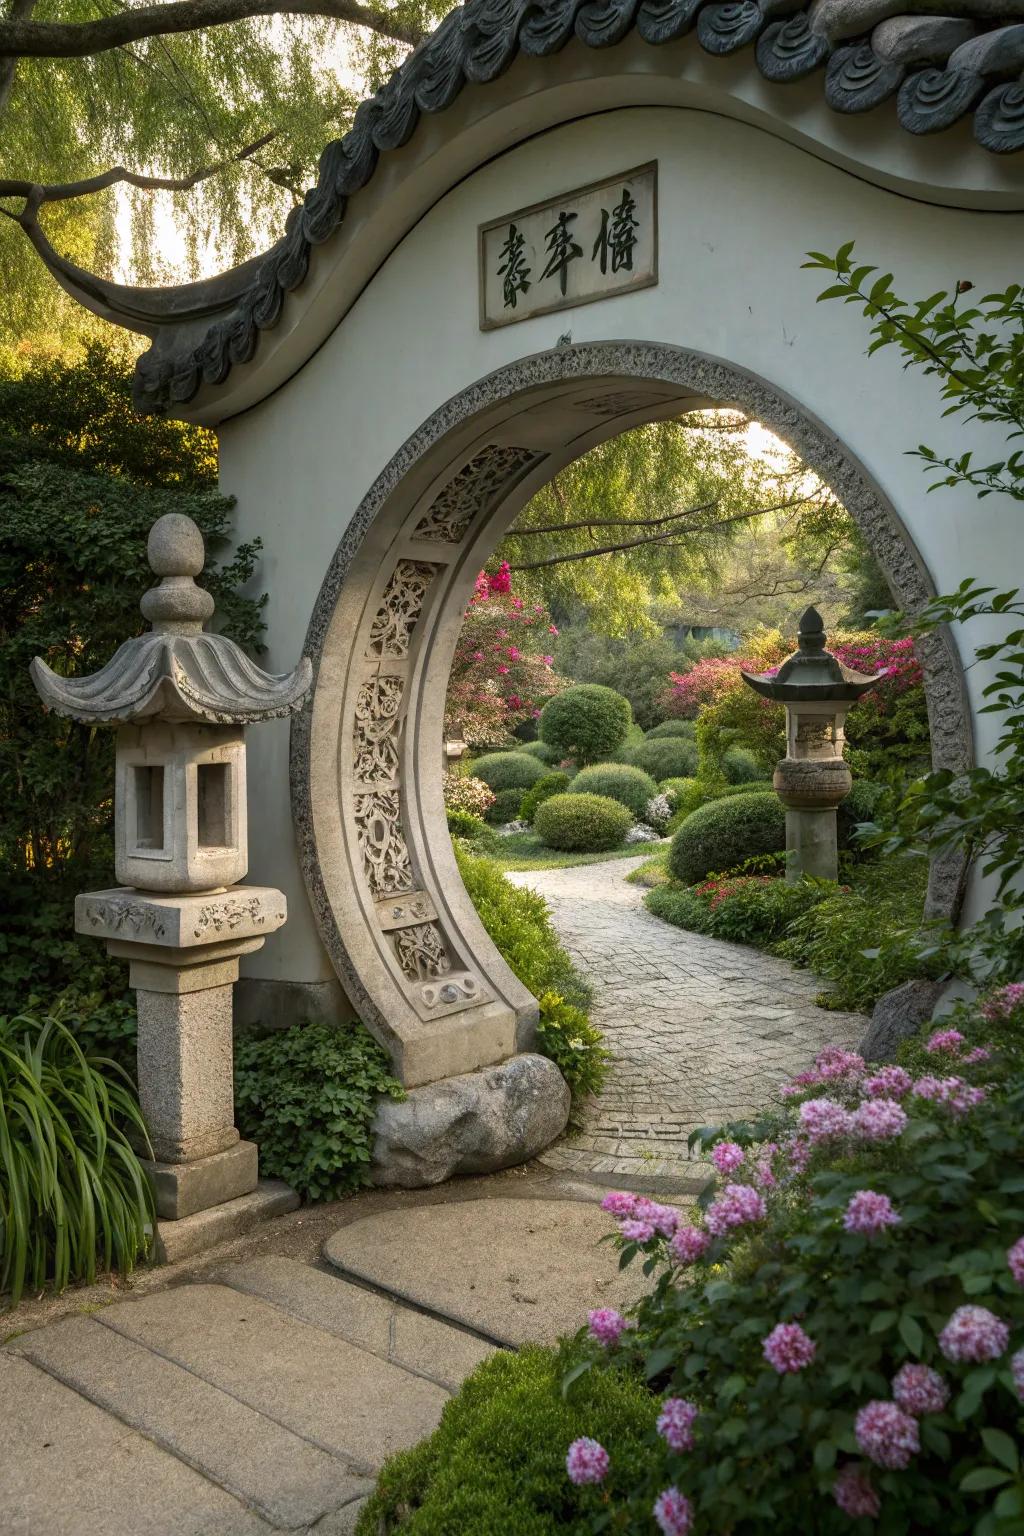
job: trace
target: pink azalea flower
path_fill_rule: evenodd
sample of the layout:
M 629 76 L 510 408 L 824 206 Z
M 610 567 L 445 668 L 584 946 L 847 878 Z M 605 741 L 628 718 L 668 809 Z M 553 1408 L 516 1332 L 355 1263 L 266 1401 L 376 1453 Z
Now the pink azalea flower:
M 901 1218 L 892 1205 L 888 1196 L 868 1190 L 858 1190 L 851 1198 L 843 1215 L 843 1227 L 848 1232 L 873 1236 L 885 1228 L 900 1224 Z
M 817 1346 L 815 1341 L 809 1337 L 798 1323 L 779 1323 L 762 1342 L 763 1355 L 767 1362 L 780 1374 L 795 1373 L 805 1368 L 813 1362 Z
M 864 1084 L 865 1090 L 870 1097 L 900 1099 L 910 1092 L 913 1082 L 912 1076 L 903 1068 L 898 1066 L 886 1066 L 873 1076 L 867 1079 Z
M 709 1233 L 695 1226 L 686 1226 L 678 1229 L 671 1240 L 669 1246 L 670 1255 L 681 1265 L 691 1265 L 702 1256 L 712 1241 Z
M 656 1203 L 642 1196 L 637 1198 L 635 1214 L 638 1219 L 653 1226 L 656 1232 L 669 1239 L 675 1231 L 679 1221 L 679 1212 L 673 1207 Z
M 949 1361 L 979 1363 L 999 1358 L 1005 1353 L 1009 1340 L 1009 1327 L 989 1310 L 977 1305 L 965 1305 L 956 1309 L 939 1335 L 939 1347 Z
M 497 669 L 498 675 L 508 675 L 510 671 L 509 667 L 505 665 L 500 665 Z
M 601 1202 L 601 1209 L 617 1218 L 631 1217 L 635 1214 L 637 1197 L 629 1192 L 621 1191 L 608 1192 Z
M 854 1426 L 857 1443 L 863 1454 L 877 1465 L 888 1469 L 901 1470 L 908 1466 L 913 1455 L 919 1451 L 920 1445 L 917 1421 L 894 1403 L 875 1400 L 868 1403 L 857 1412 Z
M 511 646 L 507 648 L 507 654 L 510 660 L 515 661 L 519 660 L 521 658 L 521 654 L 516 646 Z
M 653 1507 L 653 1516 L 663 1536 L 688 1536 L 692 1529 L 692 1507 L 689 1500 L 673 1486 L 663 1491 L 657 1498 Z
M 1007 1253 L 1007 1262 L 1014 1280 L 1019 1285 L 1024 1286 L 1024 1235 L 1011 1246 Z
M 607 1473 L 609 1466 L 609 1456 L 604 1447 L 597 1441 L 589 1437 L 581 1437 L 571 1443 L 566 1458 L 566 1469 L 571 1482 L 577 1486 L 600 1483 Z
M 763 1196 L 751 1186 L 742 1184 L 729 1184 L 721 1195 L 711 1203 L 704 1217 L 708 1230 L 716 1236 L 720 1236 L 732 1228 L 760 1221 L 766 1217 L 766 1206 Z
M 550 655 L 544 655 L 541 659 L 546 666 L 550 666 L 553 665 L 554 657 Z
M 938 1372 L 922 1364 L 908 1362 L 902 1366 L 893 1379 L 892 1386 L 894 1400 L 901 1409 L 915 1417 L 943 1411 L 949 1400 L 950 1392 L 946 1383 Z
M 473 653 L 473 659 L 477 661 L 482 661 L 484 658 L 484 653 L 478 650 Z
M 735 1172 L 744 1162 L 744 1149 L 734 1142 L 720 1142 L 714 1147 L 711 1154 L 712 1160 L 717 1170 L 724 1175 Z
M 673 1397 L 665 1400 L 656 1425 L 657 1430 L 672 1450 L 678 1452 L 691 1450 L 694 1444 L 693 1425 L 698 1416 L 698 1410 L 695 1404 L 685 1399 Z
M 627 1240 L 642 1243 L 650 1241 L 656 1233 L 652 1222 L 640 1220 L 628 1219 L 621 1222 L 620 1231 Z
M 632 1325 L 617 1311 L 611 1308 L 599 1308 L 588 1312 L 588 1333 L 593 1340 L 606 1348 L 610 1348 L 618 1343 L 622 1333 Z
M 837 1473 L 832 1489 L 834 1499 L 841 1511 L 852 1518 L 877 1518 L 880 1511 L 880 1498 L 872 1485 L 866 1470 L 859 1463 L 849 1463 Z
M 806 1101 L 799 1108 L 800 1127 L 812 1144 L 851 1134 L 852 1117 L 843 1105 L 827 1096 Z
M 906 1126 L 908 1118 L 901 1106 L 891 1099 L 882 1098 L 865 1100 L 854 1112 L 852 1118 L 852 1131 L 859 1139 L 867 1141 L 880 1141 L 891 1140 L 899 1136 Z
M 556 636 L 560 633 L 558 629 L 554 624 L 548 625 L 548 632 Z

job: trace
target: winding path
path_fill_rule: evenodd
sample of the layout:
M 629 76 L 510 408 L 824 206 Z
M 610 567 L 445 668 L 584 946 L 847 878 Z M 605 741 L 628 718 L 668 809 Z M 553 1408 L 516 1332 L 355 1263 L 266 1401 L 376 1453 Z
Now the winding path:
M 779 1083 L 807 1066 L 824 1043 L 855 1045 L 867 1025 L 864 1015 L 821 1010 L 813 1000 L 821 985 L 815 976 L 747 947 L 688 933 L 653 917 L 643 905 L 643 890 L 624 879 L 646 856 L 563 869 L 511 873 L 505 878 L 538 891 L 548 901 L 559 936 L 595 990 L 591 1019 L 604 1033 L 614 1058 L 603 1094 L 587 1106 L 583 1133 L 554 1147 L 541 1159 L 550 1166 L 598 1182 L 655 1191 L 693 1187 L 707 1177 L 688 1161 L 687 1136 L 697 1126 L 750 1115 L 771 1102 Z

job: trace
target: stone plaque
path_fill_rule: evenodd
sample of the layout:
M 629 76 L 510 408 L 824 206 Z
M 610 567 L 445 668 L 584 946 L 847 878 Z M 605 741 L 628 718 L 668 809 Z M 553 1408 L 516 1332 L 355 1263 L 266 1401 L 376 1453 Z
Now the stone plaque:
M 657 282 L 657 164 L 651 163 L 509 214 L 480 227 L 480 325 L 486 330 L 652 285 Z

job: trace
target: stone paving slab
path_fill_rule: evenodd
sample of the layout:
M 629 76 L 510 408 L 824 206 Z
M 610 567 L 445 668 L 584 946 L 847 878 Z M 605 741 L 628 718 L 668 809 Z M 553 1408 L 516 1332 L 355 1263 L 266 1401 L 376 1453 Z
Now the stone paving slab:
M 268 1536 L 274 1528 L 199 1473 L 22 1358 L 0 1352 L 0 1526 L 5 1536 Z
M 325 1243 L 324 1256 L 343 1273 L 381 1287 L 441 1315 L 482 1331 L 495 1341 L 515 1347 L 528 1341 L 551 1342 L 583 1325 L 590 1307 L 630 1305 L 647 1287 L 638 1266 L 620 1272 L 616 1249 L 602 1240 L 615 1226 L 598 1204 L 584 1201 L 494 1198 L 381 1213 L 350 1223 Z
M 435 1428 L 448 1395 L 443 1389 L 306 1322 L 288 1316 L 266 1302 L 221 1285 L 193 1284 L 106 1309 L 101 1315 L 102 1325 L 142 1344 L 366 1474 L 375 1472 L 386 1457 L 417 1442 Z
M 644 890 L 624 878 L 650 856 L 645 856 L 571 868 L 509 873 L 506 879 L 537 891 L 548 902 L 557 934 L 595 991 L 591 1019 L 604 1033 L 614 1058 L 603 1093 L 585 1108 L 583 1130 L 541 1156 L 546 1166 L 595 1183 L 659 1192 L 692 1192 L 707 1178 L 706 1165 L 688 1155 L 687 1136 L 699 1126 L 752 1116 L 774 1101 L 781 1082 L 807 1067 L 821 1047 L 830 1042 L 855 1047 L 869 1022 L 862 1014 L 825 1011 L 814 1003 L 821 981 L 782 960 L 747 947 L 689 933 L 653 916 L 643 905 Z
M 468 1374 L 494 1350 L 479 1339 L 340 1277 L 276 1255 L 223 1269 L 214 1277 L 221 1283 L 274 1304 L 285 1311 L 454 1392 Z
M 352 1473 L 344 1462 L 214 1386 L 92 1318 L 72 1318 L 30 1335 L 14 1349 L 51 1374 L 252 1506 L 276 1526 L 288 1530 L 302 1528 L 370 1491 L 370 1483 Z

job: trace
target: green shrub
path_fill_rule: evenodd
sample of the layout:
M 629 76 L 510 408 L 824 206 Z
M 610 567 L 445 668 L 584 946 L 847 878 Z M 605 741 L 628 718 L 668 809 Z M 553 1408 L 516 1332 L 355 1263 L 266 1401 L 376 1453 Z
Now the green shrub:
M 753 782 L 720 785 L 707 794 L 705 803 L 715 800 L 725 799 L 737 795 L 756 794 L 777 794 L 771 781 Z
M 483 780 L 470 774 L 449 770 L 443 774 L 443 800 L 447 811 L 456 811 L 482 817 L 493 802 L 493 792 Z
M 613 1372 L 589 1373 L 566 1399 L 561 1390 L 563 1363 L 555 1351 L 528 1345 L 517 1353 L 498 1352 L 478 1367 L 444 1409 L 440 1425 L 427 1440 L 385 1462 L 375 1491 L 360 1514 L 356 1536 L 547 1536 L 556 1530 L 569 1536 L 587 1536 L 608 1492 L 624 1498 L 647 1456 L 645 1442 L 653 1430 L 657 1401 L 638 1381 Z M 568 1444 L 584 1434 L 616 1447 L 615 1460 L 602 1489 L 576 1490 L 566 1477 L 565 1457 Z
M 792 920 L 837 891 L 835 883 L 805 880 L 789 883 L 783 878 L 761 875 L 713 876 L 697 886 L 659 885 L 649 891 L 644 903 L 652 913 L 675 926 L 717 938 L 768 949 L 782 938 Z
M 727 872 L 753 856 L 781 851 L 785 848 L 785 811 L 776 796 L 753 792 L 713 801 L 692 812 L 674 834 L 670 854 L 670 867 L 675 878 L 685 884 L 695 884 L 712 872 Z
M 626 738 L 632 719 L 630 702 L 612 689 L 593 684 L 584 684 L 571 687 L 549 699 L 542 709 L 539 728 L 541 739 L 563 758 L 571 758 L 581 767 L 614 752 Z
M 546 902 L 535 891 L 510 884 L 494 864 L 456 848 L 456 858 L 467 892 L 489 936 L 512 971 L 539 1002 L 537 1049 L 558 1064 L 571 1090 L 575 1106 L 586 1095 L 600 1091 L 604 1079 L 607 1059 L 600 1034 L 589 1022 L 587 1014 L 591 992 L 556 937 Z
M 501 826 L 519 818 L 520 808 L 523 796 L 523 790 L 519 788 L 510 788 L 498 791 L 492 804 L 485 813 L 485 820 L 493 826 Z
M 259 1144 L 261 1173 L 283 1179 L 309 1200 L 335 1198 L 366 1183 L 371 1155 L 371 1125 L 380 1096 L 405 1097 L 400 1084 L 391 1076 L 389 1058 L 360 1023 L 342 1027 L 318 1023 L 302 1023 L 262 1037 L 242 1037 L 235 1048 L 235 1102 L 237 1122 L 242 1136 Z
M 661 791 L 673 797 L 676 812 L 682 811 L 686 815 L 703 803 L 706 795 L 706 787 L 702 785 L 698 779 L 690 777 L 671 777 L 662 781 L 660 785 Z
M 556 771 L 545 775 L 534 784 L 522 797 L 519 809 L 519 818 L 532 823 L 539 805 L 552 796 L 565 792 L 570 782 L 569 774 Z
M 486 830 L 485 823 L 483 819 L 468 812 L 449 808 L 446 812 L 446 818 L 449 831 L 452 836 L 458 836 L 472 840 Z
M 573 781 L 573 793 L 589 794 L 608 797 L 619 802 L 632 812 L 635 820 L 643 820 L 647 803 L 658 795 L 658 786 L 652 778 L 640 769 L 621 763 L 601 763 L 582 769 Z
M 640 768 L 659 783 L 668 778 L 691 777 L 696 774 L 698 759 L 696 744 L 683 738 L 673 738 L 646 739 L 641 742 L 621 749 L 615 753 L 615 759 Z
M 837 809 L 837 834 L 840 848 L 851 850 L 859 860 L 873 857 L 876 850 L 860 846 L 856 837 L 857 824 L 872 822 L 892 806 L 895 798 L 889 786 L 872 780 L 855 780 L 849 794 Z
M 694 721 L 688 720 L 671 719 L 663 722 L 648 730 L 645 734 L 647 740 L 670 739 L 683 739 L 696 742 L 696 725 Z
M 749 750 L 740 746 L 730 746 L 721 759 L 721 770 L 728 784 L 734 786 L 757 782 L 763 778 L 763 771 L 758 758 Z
M 595 852 L 613 849 L 620 845 L 633 819 L 626 808 L 608 797 L 570 792 L 553 797 L 538 808 L 534 823 L 536 833 L 547 846 L 565 851 Z
M 94 1281 L 98 1264 L 128 1274 L 145 1251 L 155 1215 L 150 1188 L 129 1138 L 147 1147 L 145 1128 L 130 1080 L 113 1061 L 84 1051 L 67 1026 L 58 1020 L 22 1016 L 0 1017 L 0 1293 L 8 1291 L 15 1306 L 27 1284 L 33 1292 L 51 1280 L 59 1291 L 75 1280 Z
M 472 762 L 472 775 L 482 780 L 495 793 L 515 788 L 522 791 L 534 784 L 544 773 L 544 765 L 533 756 L 521 751 L 488 753 Z
M 535 757 L 544 765 L 551 766 L 559 762 L 559 754 L 545 742 L 536 739 L 518 748 L 521 753 Z

